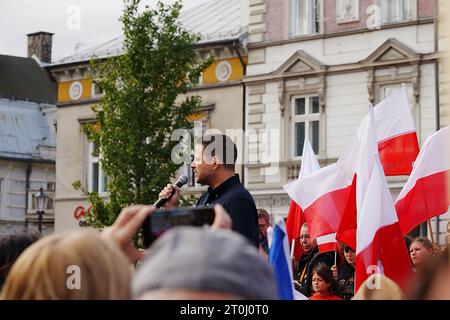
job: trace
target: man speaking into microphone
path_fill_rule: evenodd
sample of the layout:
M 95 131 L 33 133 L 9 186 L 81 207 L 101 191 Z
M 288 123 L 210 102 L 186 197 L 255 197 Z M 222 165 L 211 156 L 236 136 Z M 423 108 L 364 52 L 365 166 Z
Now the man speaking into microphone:
M 221 204 L 231 217 L 233 230 L 245 236 L 257 247 L 259 243 L 258 224 L 258 217 L 255 203 L 253 198 L 240 182 L 239 175 L 235 173 L 235 165 L 237 157 L 237 149 L 234 143 L 228 136 L 220 134 L 213 134 L 203 136 L 201 144 L 195 145 L 194 159 L 190 166 L 194 171 L 198 183 L 209 186 L 207 191 L 203 194 L 197 202 L 195 206 L 204 206 L 213 205 L 217 203 Z M 159 194 L 160 198 L 168 198 L 164 205 L 167 209 L 177 207 L 180 194 L 180 187 L 169 184 Z

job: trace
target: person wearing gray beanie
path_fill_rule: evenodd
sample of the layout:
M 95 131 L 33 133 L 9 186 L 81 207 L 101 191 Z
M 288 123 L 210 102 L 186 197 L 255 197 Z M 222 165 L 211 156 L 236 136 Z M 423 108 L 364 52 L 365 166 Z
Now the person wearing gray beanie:
M 229 230 L 217 230 L 207 227 L 178 227 L 168 231 L 150 247 L 149 252 L 136 273 L 132 283 L 132 294 L 135 299 L 181 299 L 185 300 L 232 299 L 268 300 L 277 299 L 275 280 L 270 267 L 258 254 L 253 245 L 245 238 L 239 234 Z

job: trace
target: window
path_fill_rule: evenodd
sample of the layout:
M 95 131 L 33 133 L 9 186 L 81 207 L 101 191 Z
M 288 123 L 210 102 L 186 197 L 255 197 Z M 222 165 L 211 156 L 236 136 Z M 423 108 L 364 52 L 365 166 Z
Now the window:
M 290 19 L 289 36 L 291 37 L 311 34 L 320 33 L 320 0 L 290 0 Z
M 406 21 L 414 19 L 414 13 L 416 9 L 414 5 L 415 1 L 411 0 L 382 0 L 380 4 L 381 4 L 382 19 L 383 23 L 392 23 Z
M 103 172 L 100 161 L 101 157 L 98 150 L 96 144 L 93 142 L 89 142 L 89 157 L 88 180 L 88 188 L 89 192 L 97 192 L 101 194 L 108 192 L 107 188 L 108 180 L 107 176 Z
M 391 95 L 396 91 L 401 89 L 403 85 L 402 83 L 398 83 L 396 84 L 389 84 L 381 85 L 380 87 L 380 91 L 381 91 L 379 96 L 380 98 L 380 102 L 385 99 Z M 410 102 L 410 106 L 414 116 L 415 112 L 415 111 L 412 104 L 413 98 L 413 88 L 411 83 L 405 83 L 406 90 L 408 98 Z
M 101 87 L 97 86 L 93 81 L 92 83 L 92 92 L 91 94 L 92 98 L 96 98 L 101 97 L 104 95 L 104 91 L 99 88 Z
M 293 152 L 293 157 L 301 157 L 302 155 L 305 137 L 310 141 L 316 156 L 319 152 L 319 143 L 320 121 L 320 115 L 319 96 L 310 96 L 308 97 L 293 97 L 291 102 L 292 104 L 292 140 L 293 144 L 292 148 Z

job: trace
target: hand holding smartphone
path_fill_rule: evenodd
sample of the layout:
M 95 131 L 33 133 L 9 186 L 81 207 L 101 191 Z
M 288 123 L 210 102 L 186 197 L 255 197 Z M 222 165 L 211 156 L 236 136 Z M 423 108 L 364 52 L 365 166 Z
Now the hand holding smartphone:
M 143 224 L 143 229 L 144 243 L 145 247 L 148 247 L 166 231 L 175 226 L 195 226 L 212 225 L 215 217 L 215 212 L 213 207 L 197 207 L 195 208 L 179 208 L 168 210 L 158 210 L 146 218 Z

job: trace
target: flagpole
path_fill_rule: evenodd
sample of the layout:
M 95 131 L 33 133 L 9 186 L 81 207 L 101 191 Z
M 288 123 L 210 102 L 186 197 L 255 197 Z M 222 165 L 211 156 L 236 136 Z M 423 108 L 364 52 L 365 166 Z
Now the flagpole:
M 294 251 L 295 243 L 295 239 L 292 239 L 291 250 L 291 260 L 295 259 L 294 258 Z
M 428 219 L 427 222 L 429 228 L 430 236 L 431 234 L 431 239 L 433 246 L 435 245 L 435 241 L 432 227 L 430 219 Z

